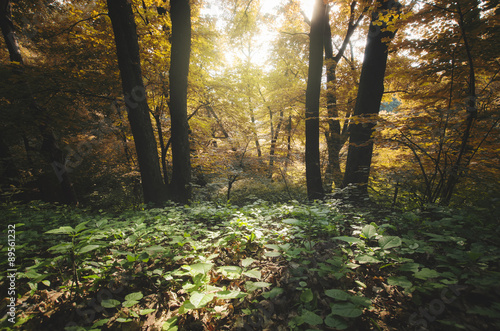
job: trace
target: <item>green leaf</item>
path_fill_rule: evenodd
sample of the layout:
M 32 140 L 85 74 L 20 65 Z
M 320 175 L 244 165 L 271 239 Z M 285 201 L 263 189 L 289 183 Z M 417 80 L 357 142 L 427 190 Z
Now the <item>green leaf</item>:
M 247 294 L 243 292 L 239 291 L 231 291 L 227 290 L 225 291 L 220 291 L 216 293 L 216 297 L 220 299 L 227 300 L 245 297 Z
M 284 289 L 279 287 L 274 287 L 269 291 L 262 293 L 262 296 L 267 299 L 273 298 L 283 293 L 284 291 Z
M 267 251 L 269 252 L 265 252 L 264 255 L 268 257 L 276 257 L 281 256 L 281 253 L 276 251 Z
M 106 324 L 109 320 L 110 319 L 103 319 L 96 321 L 92 326 L 92 328 L 98 328 Z
M 400 276 L 396 277 L 389 277 L 388 279 L 388 283 L 389 285 L 398 286 L 402 287 L 406 289 L 411 288 L 413 285 L 407 278 L 406 276 Z
M 26 277 L 30 279 L 34 279 L 39 277 L 43 275 L 38 273 L 33 269 L 29 269 L 31 270 L 28 270 L 25 274 Z
M 156 246 L 147 247 L 146 246 L 145 251 L 150 254 L 158 253 L 166 251 L 166 248 L 162 246 L 158 245 L 154 245 Z
M 301 317 L 304 322 L 309 324 L 310 325 L 319 325 L 323 323 L 323 319 L 320 316 L 313 312 L 304 309 L 302 314 Z
M 312 301 L 314 298 L 314 297 L 313 293 L 311 289 L 308 288 L 301 292 L 300 298 L 301 302 L 307 303 Z
M 196 264 L 195 264 L 187 266 L 188 270 L 190 270 L 193 276 L 199 274 L 207 274 L 212 268 L 214 264 L 212 263 L 198 263 Z
M 241 261 L 243 267 L 247 267 L 252 264 L 252 263 L 256 261 L 255 259 L 251 258 L 246 258 Z
M 299 225 L 303 222 L 297 219 L 289 218 L 286 219 L 283 219 L 282 222 L 286 224 L 295 225 Z
M 251 269 L 253 270 L 244 271 L 242 274 L 250 278 L 261 279 L 261 272 L 257 269 Z
M 93 245 L 87 245 L 81 248 L 78 252 L 79 254 L 83 254 L 91 251 L 96 249 L 100 247 L 100 245 L 95 245 L 95 244 Z
M 242 273 L 242 269 L 240 267 L 236 266 L 223 266 L 219 268 L 218 271 L 222 273 L 222 275 L 230 279 L 236 279 L 240 277 Z
M 423 268 L 423 269 L 415 273 L 414 272 L 414 277 L 424 280 L 431 278 L 436 278 L 440 276 L 440 273 L 434 270 L 432 270 L 428 268 Z
M 121 323 L 125 323 L 133 321 L 134 320 L 130 318 L 126 318 L 120 317 L 121 318 L 117 318 L 116 321 Z
M 133 300 L 138 301 L 143 298 L 143 294 L 140 292 L 134 292 L 125 296 L 125 300 Z
M 127 254 L 126 258 L 129 262 L 133 262 L 137 260 L 137 257 L 133 255 L 129 254 Z
M 207 304 L 212 301 L 215 296 L 215 293 L 204 293 L 196 292 L 196 291 L 191 293 L 191 296 L 189 300 L 194 307 L 197 308 L 201 308 L 205 306 Z
M 51 230 L 44 232 L 47 234 L 70 234 L 75 232 L 75 230 L 70 226 L 63 226 L 56 229 Z
M 101 305 L 102 307 L 107 308 L 114 308 L 120 305 L 121 304 L 120 301 L 113 299 L 105 299 L 107 300 L 102 300 Z
M 272 283 L 262 282 L 255 282 L 247 281 L 245 284 L 245 288 L 250 292 L 252 292 L 260 288 L 264 288 L 269 286 L 273 284 Z
M 362 230 L 362 234 L 363 234 L 365 238 L 369 239 L 373 237 L 377 234 L 376 232 L 376 228 L 372 225 L 366 225 Z
M 139 303 L 139 301 L 133 300 L 127 300 L 122 303 L 123 308 L 124 307 L 131 307 Z
M 477 305 L 467 309 L 467 314 L 473 314 L 477 315 L 484 316 L 496 319 L 500 318 L 500 312 L 490 308 L 482 306 L 477 306 Z
M 141 315 L 147 315 L 156 311 L 156 309 L 142 309 L 144 310 L 140 310 L 139 313 Z
M 377 259 L 372 256 L 368 255 L 361 255 L 356 258 L 356 259 L 359 263 L 363 264 L 370 263 L 381 263 L 381 261 Z
M 383 250 L 396 247 L 401 246 L 402 242 L 400 237 L 394 236 L 385 236 L 379 239 L 379 245 Z
M 354 304 L 350 303 L 340 303 L 336 304 L 332 304 L 331 306 L 332 314 L 340 316 L 345 317 L 353 318 L 362 315 L 362 310 L 356 307 Z
M 400 271 L 404 271 L 415 272 L 413 273 L 418 272 L 419 268 L 423 265 L 417 263 L 409 262 L 411 263 L 406 263 L 402 265 L 397 269 Z
M 357 306 L 370 307 L 372 303 L 371 299 L 367 298 L 367 297 L 352 295 L 349 300 Z
M 363 241 L 359 238 L 352 237 L 346 236 L 338 236 L 340 237 L 336 237 L 332 238 L 335 239 L 343 241 L 350 243 L 359 243 Z
M 326 290 L 325 293 L 328 297 L 334 298 L 334 299 L 343 301 L 348 300 L 351 296 L 351 295 L 344 291 L 336 289 L 329 289 L 331 290 Z
M 324 322 L 328 327 L 333 328 L 340 330 L 343 330 L 347 328 L 348 326 L 348 324 L 343 320 L 336 317 L 332 314 L 330 314 L 325 318 Z
M 50 287 L 51 282 L 48 280 L 43 280 L 42 282 L 45 286 Z
M 87 221 L 83 222 L 79 224 L 75 227 L 75 232 L 78 232 L 76 233 L 83 231 L 81 230 L 87 229 L 86 224 L 90 221 Z
M 177 321 L 178 317 L 173 317 L 169 319 L 163 324 L 162 329 L 168 331 L 175 331 L 177 330 L 177 326 L 175 326 L 175 324 Z

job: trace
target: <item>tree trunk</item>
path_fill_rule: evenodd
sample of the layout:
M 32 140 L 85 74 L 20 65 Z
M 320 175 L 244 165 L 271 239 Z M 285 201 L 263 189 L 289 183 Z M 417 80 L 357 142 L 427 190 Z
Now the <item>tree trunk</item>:
M 53 168 L 59 181 L 62 191 L 60 200 L 64 203 L 69 204 L 77 204 L 78 201 L 71 182 L 69 176 L 68 172 L 65 166 L 65 159 L 63 151 L 58 146 L 53 131 L 47 124 L 51 121 L 46 110 L 39 106 L 32 94 L 29 84 L 24 81 L 21 82 L 30 102 L 30 107 L 33 108 L 39 122 L 39 128 L 42 138 L 42 146 L 41 150 L 48 162 Z M 13 23 L 11 17 L 11 5 L 10 0 L 0 0 L 0 26 L 8 49 L 11 62 L 16 62 L 19 66 L 16 70 L 18 74 L 22 75 L 24 71 L 23 64 L 23 60 L 15 33 Z
M 175 201 L 186 203 L 191 197 L 191 170 L 190 155 L 189 128 L 187 114 L 187 93 L 189 68 L 191 47 L 191 16 L 189 0 L 171 0 L 170 15 L 172 22 L 170 76 L 170 102 L 169 104 L 171 119 L 172 159 L 173 171 L 172 169 L 171 194 Z
M 271 142 L 269 154 L 269 178 L 272 179 L 273 173 L 273 169 L 274 165 L 275 157 L 277 142 L 283 121 L 284 121 L 284 110 L 282 109 L 280 110 L 279 119 L 275 129 L 273 128 L 272 117 L 272 112 L 270 106 L 269 108 L 271 120 Z
M 157 146 L 151 123 L 150 112 L 146 97 L 146 93 L 142 78 L 137 32 L 131 5 L 127 0 L 107 0 L 108 9 L 113 28 L 123 91 L 128 113 L 128 117 L 135 143 L 142 183 L 144 198 L 145 202 L 160 205 L 166 201 L 165 190 L 159 166 Z
M 373 149 L 372 133 L 376 122 L 375 118 L 379 112 L 380 105 L 384 89 L 384 78 L 387 61 L 388 44 L 386 40 L 391 40 L 396 33 L 385 30 L 387 23 L 378 17 L 390 10 L 398 11 L 399 5 L 394 6 L 393 0 L 377 0 L 378 7 L 372 15 L 365 51 L 358 92 L 354 113 L 356 125 L 351 122 L 349 147 L 345 173 L 342 186 L 345 187 L 351 184 L 355 185 L 355 198 L 366 197 Z
M 257 151 L 257 152 L 259 159 L 262 155 L 260 144 L 257 133 L 256 128 L 256 123 L 254 111 L 252 107 L 251 106 L 251 99 L 252 98 L 248 97 L 249 107 L 250 114 L 252 126 L 252 132 L 254 139 Z
M 460 177 L 462 159 L 464 158 L 471 134 L 472 127 L 477 117 L 476 90 L 476 84 L 474 64 L 468 37 L 466 30 L 467 26 L 464 15 L 459 0 L 456 4 L 459 17 L 459 24 L 467 56 L 467 59 L 469 67 L 468 88 L 469 86 L 468 94 L 469 94 L 466 107 L 467 111 L 466 126 L 462 136 L 461 146 L 454 164 L 453 165 L 449 176 L 443 191 L 441 199 L 441 204 L 445 205 L 449 204 L 455 188 L 459 181 Z M 469 14 L 472 18 L 471 23 L 477 22 L 479 19 L 473 15 L 477 13 L 478 3 L 474 2 L 475 5 Z
M 352 1 L 349 21 L 346 34 L 342 44 L 336 55 L 334 57 L 331 30 L 329 19 L 329 12 L 328 7 L 325 13 L 325 18 L 324 39 L 327 85 L 327 93 L 326 97 L 327 103 L 328 125 L 328 129 L 325 133 L 327 146 L 328 160 L 325 175 L 325 187 L 327 193 L 331 193 L 333 184 L 337 188 L 341 187 L 342 179 L 342 173 L 340 167 L 340 150 L 347 140 L 348 136 L 347 129 L 348 128 L 347 121 L 341 127 L 337 105 L 336 76 L 336 69 L 343 56 L 352 35 L 362 19 L 367 8 L 366 6 L 361 15 L 355 20 L 354 15 L 357 1 Z
M 323 59 L 323 40 L 324 20 L 326 7 L 323 0 L 316 0 L 313 15 L 311 22 L 310 35 L 309 63 L 307 87 L 306 92 L 306 103 L 305 118 L 306 134 L 305 152 L 306 174 L 307 194 L 309 200 L 319 199 L 323 198 L 324 194 L 321 177 L 320 162 L 319 139 L 319 104 Z

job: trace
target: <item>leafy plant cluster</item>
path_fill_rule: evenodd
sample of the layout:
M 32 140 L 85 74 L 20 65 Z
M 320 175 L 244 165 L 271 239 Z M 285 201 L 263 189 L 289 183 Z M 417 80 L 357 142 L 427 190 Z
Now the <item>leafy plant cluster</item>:
M 18 319 L 14 327 L 3 319 L 2 328 L 26 329 L 105 330 L 127 328 L 155 327 L 163 330 L 288 329 L 294 330 L 333 329 L 341 330 L 402 328 L 459 329 L 475 326 L 499 328 L 500 308 L 498 301 L 499 255 L 498 230 L 495 224 L 483 221 L 474 214 L 436 207 L 421 211 L 395 213 L 372 210 L 353 212 L 351 207 L 332 200 L 308 205 L 295 202 L 276 204 L 260 201 L 241 207 L 206 203 L 124 212 L 114 215 L 101 211 L 97 213 L 35 202 L 28 205 L 11 204 L 2 206 L 2 224 L 16 220 L 18 275 Z M 2 274 L 1 287 L 6 286 L 6 279 Z M 1 248 L 6 255 L 6 245 Z

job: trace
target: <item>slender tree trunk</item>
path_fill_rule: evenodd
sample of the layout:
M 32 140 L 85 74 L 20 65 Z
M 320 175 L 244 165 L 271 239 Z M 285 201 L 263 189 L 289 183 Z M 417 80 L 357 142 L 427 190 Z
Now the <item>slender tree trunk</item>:
M 337 188 L 341 187 L 342 179 L 342 174 L 340 166 L 340 151 L 348 138 L 347 125 L 341 126 L 337 105 L 336 74 L 337 67 L 343 56 L 352 35 L 362 19 L 367 8 L 366 6 L 361 15 L 356 19 L 354 15 L 357 1 L 352 1 L 350 8 L 350 17 L 345 37 L 341 46 L 336 55 L 333 54 L 333 47 L 331 29 L 329 21 L 329 9 L 325 13 L 325 20 L 324 39 L 327 85 L 327 93 L 326 97 L 327 103 L 328 125 L 328 129 L 325 133 L 327 146 L 328 160 L 325 175 L 325 188 L 327 193 L 331 193 L 333 184 Z
M 449 204 L 455 188 L 459 181 L 460 177 L 460 170 L 463 157 L 464 158 L 467 146 L 470 138 L 472 127 L 477 117 L 476 90 L 476 85 L 475 72 L 472 53 L 466 30 L 466 23 L 464 18 L 464 14 L 460 5 L 460 1 L 456 1 L 457 9 L 459 16 L 459 24 L 467 56 L 469 68 L 469 80 L 468 88 L 469 86 L 467 105 L 467 110 L 466 127 L 463 133 L 461 145 L 456 161 L 453 165 L 449 176 L 443 191 L 441 204 L 445 205 Z M 475 10 L 479 4 L 475 1 Z
M 271 141 L 269 155 L 269 178 L 271 178 L 272 179 L 275 157 L 277 142 L 283 121 L 284 121 L 284 112 L 282 108 L 280 111 L 278 122 L 275 129 L 273 129 L 272 120 L 271 123 Z M 271 115 L 271 110 L 269 106 L 270 113 Z
M 352 184 L 356 186 L 355 198 L 366 197 L 373 149 L 373 141 L 372 139 L 373 129 L 376 123 L 375 117 L 378 115 L 381 101 L 384 89 L 384 78 L 388 54 L 388 45 L 387 40 L 391 40 L 394 36 L 393 32 L 385 31 L 387 23 L 379 19 L 383 13 L 392 10 L 396 13 L 399 9 L 399 4 L 394 7 L 394 1 L 390 0 L 377 0 L 378 7 L 372 15 L 365 51 L 358 92 L 354 113 L 357 118 L 357 124 L 351 124 L 349 146 L 346 168 L 342 185 L 344 187 Z
M 305 147 L 306 179 L 308 200 L 323 199 L 324 193 L 322 184 L 320 164 L 319 137 L 319 102 L 321 86 L 321 81 L 323 61 L 323 38 L 324 22 L 326 6 L 322 0 L 316 0 L 313 15 L 311 22 L 310 37 L 309 62 L 308 77 L 306 93 L 306 108 L 305 112 L 306 140 Z
M 256 147 L 259 159 L 262 155 L 261 148 L 260 149 L 260 144 L 257 133 L 256 128 L 256 123 L 254 111 L 252 107 L 251 106 L 251 98 L 249 97 L 248 96 L 249 108 L 251 119 L 252 127 L 252 131 Z
M 156 124 L 158 134 L 158 138 L 160 145 L 161 156 L 160 161 L 163 174 L 164 181 L 168 184 L 169 179 L 167 167 L 166 156 L 167 150 L 164 139 L 162 126 L 161 121 L 161 113 L 159 109 L 157 107 L 154 117 Z
M 288 168 L 288 165 L 290 161 L 291 155 L 291 143 L 292 123 L 292 117 L 290 114 L 288 117 L 287 129 L 286 127 L 287 133 L 287 152 L 285 160 L 284 172 L 286 173 Z
M 144 198 L 145 202 L 160 205 L 166 201 L 165 188 L 162 178 L 158 160 L 158 154 L 156 141 L 152 127 L 149 107 L 147 102 L 146 93 L 143 82 L 140 61 L 139 48 L 135 21 L 130 2 L 126 0 L 107 0 L 108 9 L 113 28 L 118 61 L 129 121 L 134 139 L 142 183 Z
M 170 76 L 170 101 L 169 105 L 171 118 L 172 160 L 172 164 L 173 168 L 172 173 L 171 190 L 172 198 L 179 202 L 186 203 L 191 197 L 191 168 L 190 155 L 189 128 L 187 114 L 187 98 L 188 78 L 191 48 L 191 13 L 189 0 L 171 0 L 170 5 L 170 15 L 172 22 Z
M 28 95 L 30 102 L 30 106 L 38 118 L 39 122 L 39 128 L 42 138 L 42 151 L 48 162 L 53 168 L 59 181 L 62 191 L 61 198 L 61 202 L 69 204 L 77 204 L 78 201 L 75 193 L 67 170 L 65 166 L 65 159 L 63 151 L 58 146 L 53 131 L 48 125 L 50 119 L 45 109 L 39 106 L 32 94 L 28 82 L 23 82 L 23 87 Z M 0 0 L 0 27 L 9 52 L 11 62 L 18 64 L 18 68 L 14 70 L 21 76 L 24 71 L 24 64 L 18 43 L 11 17 L 11 4 L 10 0 Z

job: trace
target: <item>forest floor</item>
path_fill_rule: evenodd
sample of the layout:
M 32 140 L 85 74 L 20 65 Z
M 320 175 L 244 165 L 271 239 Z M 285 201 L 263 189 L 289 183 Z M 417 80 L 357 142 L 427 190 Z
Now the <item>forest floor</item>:
M 357 208 L 332 200 L 313 204 L 290 203 L 272 204 L 261 201 L 243 207 L 215 205 L 208 203 L 124 212 L 118 215 L 39 203 L 2 205 L 0 210 L 2 229 L 0 262 L 3 272 L 0 281 L 0 292 L 4 294 L 0 307 L 0 330 L 341 330 L 500 330 L 500 247 L 498 222 L 490 215 L 433 207 L 423 211 L 401 212 L 372 208 Z

